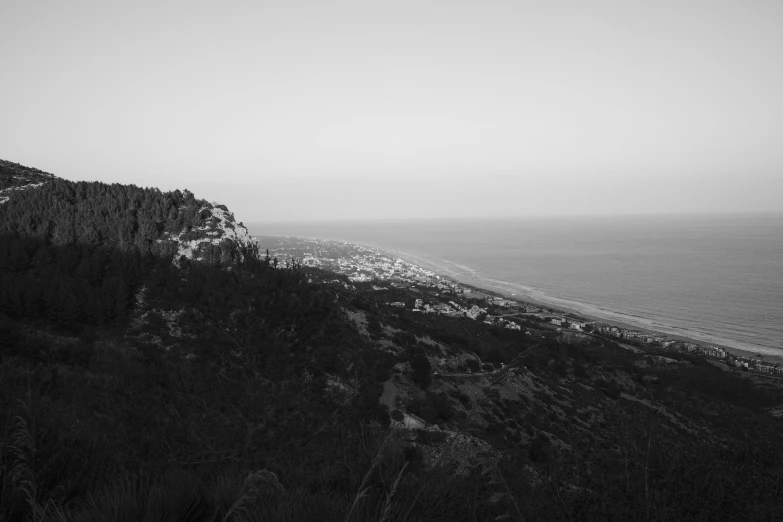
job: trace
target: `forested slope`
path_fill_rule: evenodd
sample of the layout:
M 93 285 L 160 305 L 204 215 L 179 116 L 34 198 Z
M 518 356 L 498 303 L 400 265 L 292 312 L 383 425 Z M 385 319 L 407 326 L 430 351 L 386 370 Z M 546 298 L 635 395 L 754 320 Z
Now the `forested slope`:
M 46 245 L 61 246 L 75 243 L 113 248 L 125 252 L 134 251 L 142 255 L 168 256 L 176 254 L 180 242 L 193 242 L 193 248 L 204 248 L 197 257 L 211 264 L 229 264 L 243 255 L 244 250 L 253 246 L 245 227 L 235 222 L 225 207 L 197 199 L 188 191 L 162 192 L 158 189 L 96 182 L 73 182 L 53 177 L 33 189 L 18 191 L 0 207 L 0 235 L 42 240 Z M 0 172 L 0 179 L 9 180 L 16 176 L 6 172 Z
M 33 183 L 34 187 L 13 192 L 6 202 L 0 205 L 0 264 L 4 267 L 0 276 L 0 308 L 15 316 L 45 317 L 64 325 L 86 322 L 97 325 L 121 316 L 127 309 L 143 281 L 141 277 L 155 265 L 194 259 L 213 266 L 229 266 L 244 259 L 258 256 L 258 249 L 242 224 L 236 223 L 225 207 L 197 199 L 188 191 L 162 192 L 158 190 L 127 185 L 67 181 L 44 173 L 33 172 L 32 176 L 44 177 L 46 181 Z M 0 177 L 7 185 L 24 176 L 30 178 L 29 170 L 4 161 Z

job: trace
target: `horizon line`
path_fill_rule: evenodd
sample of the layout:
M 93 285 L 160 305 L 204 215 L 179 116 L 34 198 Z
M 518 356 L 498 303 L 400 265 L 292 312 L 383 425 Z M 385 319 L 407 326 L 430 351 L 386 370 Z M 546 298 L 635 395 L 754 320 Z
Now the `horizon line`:
M 447 216 L 425 217 L 385 218 L 353 218 L 293 220 L 265 220 L 261 219 L 243 220 L 244 223 L 263 224 L 285 224 L 289 225 L 296 224 L 355 224 L 378 223 L 409 223 L 427 221 L 431 222 L 442 221 L 488 221 L 499 220 L 580 219 L 589 218 L 593 219 L 618 218 L 664 218 L 687 217 L 723 217 L 777 215 L 783 215 L 783 210 L 755 210 L 753 211 L 696 212 L 639 213 L 593 214 L 544 214 L 497 216 Z

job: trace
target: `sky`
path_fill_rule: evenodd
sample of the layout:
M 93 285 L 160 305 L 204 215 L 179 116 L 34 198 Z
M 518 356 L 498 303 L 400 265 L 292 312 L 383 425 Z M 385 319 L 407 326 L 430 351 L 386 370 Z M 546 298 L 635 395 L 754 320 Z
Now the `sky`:
M 335 1 L 107 2 L 3 0 L 0 10 L 0 158 L 45 170 L 67 179 L 127 183 L 170 190 L 188 188 L 199 197 L 224 203 L 244 222 L 499 217 L 554 215 L 783 211 L 783 4 L 780 0 L 538 1 Z

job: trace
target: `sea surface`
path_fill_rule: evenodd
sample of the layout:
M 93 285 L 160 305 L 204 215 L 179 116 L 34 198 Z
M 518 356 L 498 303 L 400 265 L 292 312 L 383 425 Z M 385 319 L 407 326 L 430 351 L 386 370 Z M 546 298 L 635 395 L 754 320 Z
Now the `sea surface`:
M 783 213 L 738 215 L 692 215 L 445 220 L 384 222 L 266 223 L 249 226 L 252 234 L 332 239 L 373 246 L 405 256 L 469 284 L 497 290 L 612 321 L 764 354 L 783 356 Z

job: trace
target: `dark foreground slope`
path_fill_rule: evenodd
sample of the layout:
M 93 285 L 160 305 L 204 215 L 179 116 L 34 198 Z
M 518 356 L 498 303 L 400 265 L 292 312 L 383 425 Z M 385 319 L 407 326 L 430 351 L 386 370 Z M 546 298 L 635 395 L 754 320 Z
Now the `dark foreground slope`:
M 421 298 L 425 288 L 375 290 L 374 284 L 354 285 L 335 275 L 293 265 L 276 268 L 254 255 L 234 255 L 242 245 L 218 245 L 212 263 L 173 260 L 181 251 L 157 241 L 204 230 L 203 202 L 188 195 L 117 186 L 56 181 L 16 194 L 0 208 L 0 417 L 3 423 L 0 469 L 0 520 L 492 520 L 507 514 L 511 519 L 748 520 L 781 519 L 781 425 L 764 408 L 781 404 L 778 387 L 765 388 L 693 357 L 634 353 L 600 338 L 559 334 L 526 322 L 518 332 L 463 318 L 417 314 L 388 304 Z M 401 424 L 412 418 L 423 423 L 407 430 Z

